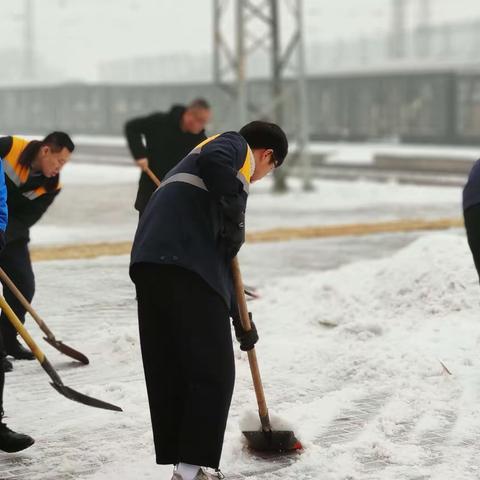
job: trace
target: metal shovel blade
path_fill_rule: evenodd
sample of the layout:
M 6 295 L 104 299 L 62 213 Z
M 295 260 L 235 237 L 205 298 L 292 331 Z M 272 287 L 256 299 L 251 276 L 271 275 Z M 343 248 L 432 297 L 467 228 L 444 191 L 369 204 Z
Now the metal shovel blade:
M 76 391 L 69 387 L 59 383 L 50 382 L 53 388 L 68 399 L 81 403 L 88 406 L 109 410 L 116 411 L 123 411 L 120 407 L 86 395 Z
M 85 355 L 71 347 L 67 345 L 61 341 L 47 337 L 43 337 L 45 341 L 58 350 L 62 353 L 86 365 L 89 364 L 89 359 Z
M 256 431 L 242 431 L 243 435 L 246 437 L 249 448 L 262 452 L 287 452 L 302 449 L 302 445 L 297 439 L 292 431 L 267 431 L 260 430 Z

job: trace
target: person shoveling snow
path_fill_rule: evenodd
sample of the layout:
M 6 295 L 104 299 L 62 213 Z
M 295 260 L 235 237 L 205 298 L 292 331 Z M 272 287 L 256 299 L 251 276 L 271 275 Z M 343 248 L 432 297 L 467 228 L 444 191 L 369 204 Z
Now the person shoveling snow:
M 141 347 L 152 423 L 157 463 L 175 466 L 172 480 L 204 480 L 219 478 L 217 474 L 208 473 L 204 467 L 219 469 L 224 434 L 234 385 L 234 360 L 229 317 L 236 310 L 230 265 L 245 240 L 244 217 L 250 182 L 258 181 L 283 162 L 288 150 L 288 141 L 283 131 L 275 124 L 256 121 L 245 126 L 238 132 L 228 132 L 211 137 L 199 145 L 168 173 L 151 198 L 140 220 L 132 250 L 130 274 L 136 286 Z M 258 338 L 254 324 L 248 332 L 237 321 L 236 335 L 243 350 L 252 350 Z

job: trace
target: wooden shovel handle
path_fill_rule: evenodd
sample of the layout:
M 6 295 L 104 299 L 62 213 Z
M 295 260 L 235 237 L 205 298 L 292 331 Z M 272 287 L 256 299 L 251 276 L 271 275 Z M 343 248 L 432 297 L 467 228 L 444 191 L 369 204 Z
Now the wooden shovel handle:
M 45 356 L 41 350 L 37 345 L 24 326 L 20 321 L 16 315 L 8 304 L 3 296 L 0 296 L 0 309 L 4 312 L 8 319 L 26 343 L 39 362 L 42 364 L 45 360 Z
M 142 169 L 156 185 L 157 187 L 160 186 L 161 182 L 159 179 L 148 166 L 146 166 L 142 168 Z
M 255 348 L 251 348 L 247 353 L 259 411 L 260 418 L 262 425 L 263 431 L 270 431 L 271 429 L 267 406 L 257 359 Z M 251 327 L 247 304 L 244 291 L 244 287 L 239 264 L 237 256 L 231 261 L 232 272 L 236 296 L 238 304 L 241 322 L 244 330 L 249 331 Z
M 2 268 L 0 268 L 0 278 L 7 287 L 15 296 L 22 305 L 30 314 L 38 324 L 40 328 L 46 335 L 50 339 L 54 340 L 56 338 L 42 319 L 33 308 L 31 305 L 20 291 Z

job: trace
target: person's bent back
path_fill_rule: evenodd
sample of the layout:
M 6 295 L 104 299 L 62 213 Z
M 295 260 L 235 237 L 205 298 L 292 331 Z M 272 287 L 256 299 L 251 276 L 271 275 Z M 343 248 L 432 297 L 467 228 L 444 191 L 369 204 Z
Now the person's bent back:
M 6 246 L 0 257 L 0 266 L 12 280 L 29 302 L 33 299 L 35 284 L 28 246 L 30 238 L 30 228 L 40 220 L 61 190 L 60 172 L 69 159 L 75 145 L 65 132 L 53 132 L 40 141 L 36 140 L 29 141 L 18 136 L 0 137 L 0 155 L 5 173 L 9 222 L 6 231 Z M 3 313 L 0 322 L 0 329 L 3 336 L 5 353 L 19 359 L 34 359 L 33 354 L 18 342 L 16 331 Z M 25 308 L 8 289 L 5 289 L 5 297 L 20 320 L 24 322 Z
M 143 170 L 140 177 L 138 191 L 135 203 L 135 207 L 141 215 L 156 187 L 155 183 L 144 171 L 145 167 L 149 167 L 158 179 L 162 180 L 167 173 L 197 145 L 206 138 L 204 129 L 211 116 L 209 103 L 202 99 L 196 99 L 186 107 L 181 105 L 174 105 L 169 112 L 159 112 L 143 117 L 136 118 L 127 122 L 125 126 L 125 134 L 130 151 L 138 166 Z
M 466 230 L 467 238 L 479 279 L 480 279 L 480 160 L 477 160 L 470 171 L 469 176 L 463 191 L 463 207 L 464 221 Z
M 131 254 L 130 275 L 136 287 L 141 348 L 151 415 L 157 463 L 176 465 L 172 480 L 207 480 L 215 478 L 200 467 L 218 468 L 234 382 L 235 369 L 229 315 L 234 318 L 235 333 L 243 350 L 250 350 L 258 339 L 255 328 L 246 333 L 235 319 L 236 311 L 230 264 L 245 240 L 245 210 L 251 182 L 259 180 L 283 162 L 288 150 L 288 143 L 284 132 L 276 125 L 265 122 L 252 122 L 237 132 L 228 132 L 211 137 L 198 145 L 175 167 L 165 176 L 160 186 L 153 194 L 139 222 Z

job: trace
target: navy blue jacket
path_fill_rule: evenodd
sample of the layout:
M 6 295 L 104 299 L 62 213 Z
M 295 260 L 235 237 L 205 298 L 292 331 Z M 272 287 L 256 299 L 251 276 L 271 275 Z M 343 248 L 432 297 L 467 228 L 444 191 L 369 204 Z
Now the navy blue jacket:
M 480 204 L 480 160 L 477 160 L 474 164 L 471 170 L 466 184 L 463 190 L 463 209 L 464 211 L 473 206 Z
M 197 273 L 216 291 L 220 294 L 230 308 L 233 302 L 233 291 L 230 264 L 231 260 L 222 247 L 222 239 L 221 235 L 223 220 L 221 202 L 227 201 L 242 205 L 245 211 L 250 180 L 254 167 L 253 155 L 244 138 L 235 132 L 227 132 L 220 135 L 209 138 L 196 147 L 175 167 L 166 175 L 160 187 L 154 192 L 140 220 L 134 240 L 131 256 L 130 275 L 135 282 L 135 265 L 139 263 L 169 264 L 177 265 Z

